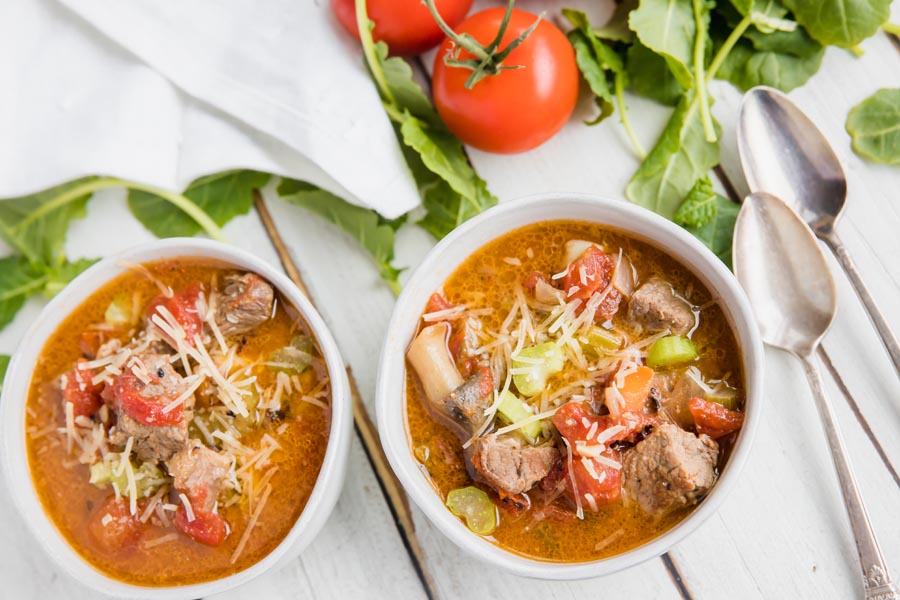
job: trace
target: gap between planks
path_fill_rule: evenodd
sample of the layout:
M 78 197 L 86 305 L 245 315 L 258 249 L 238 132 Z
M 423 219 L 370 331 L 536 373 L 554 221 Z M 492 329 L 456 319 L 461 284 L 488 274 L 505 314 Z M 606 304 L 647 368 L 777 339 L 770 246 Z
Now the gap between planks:
M 351 390 L 355 430 L 384 497 L 392 515 L 403 543 L 426 595 L 429 600 L 438 600 L 436 588 L 428 571 L 422 548 L 416 535 L 412 515 L 407 497 L 400 483 L 392 471 L 382 448 L 378 432 L 363 402 L 350 367 L 348 365 L 347 372 Z M 300 272 L 278 230 L 259 191 L 254 189 L 254 204 L 270 240 L 287 275 L 306 297 L 315 307 L 315 302 L 304 283 Z

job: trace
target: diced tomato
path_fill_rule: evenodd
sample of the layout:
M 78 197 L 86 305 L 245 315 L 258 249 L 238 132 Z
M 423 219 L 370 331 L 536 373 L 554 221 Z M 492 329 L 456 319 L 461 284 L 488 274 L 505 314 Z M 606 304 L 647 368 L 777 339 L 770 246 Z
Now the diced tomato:
M 73 403 L 74 416 L 92 416 L 99 410 L 103 403 L 101 396 L 103 384 L 96 385 L 92 383 L 93 374 L 92 370 L 77 366 L 63 376 L 62 394 L 65 401 Z M 87 361 L 80 359 L 79 364 Z
M 595 292 L 601 292 L 610 284 L 615 266 L 615 261 L 595 245 L 591 245 L 576 259 L 570 263 L 563 279 L 563 289 L 568 300 L 579 299 L 584 302 L 583 307 Z M 621 299 L 621 295 L 616 288 L 612 288 L 597 309 L 596 315 L 602 320 L 609 319 L 616 313 Z
M 639 366 L 636 370 L 623 378 L 623 386 L 617 389 L 625 403 L 619 407 L 619 412 L 643 412 L 652 386 L 652 381 L 655 373 L 653 369 L 645 366 Z
M 565 460 L 566 493 L 574 501 L 573 479 L 583 509 L 592 509 L 618 500 L 620 496 L 621 470 L 602 459 L 580 455 L 578 446 L 597 447 L 596 438 L 610 427 L 621 426 L 622 430 L 605 439 L 600 456 L 620 463 L 620 452 L 609 447 L 615 442 L 622 441 L 634 442 L 648 427 L 659 423 L 658 418 L 638 412 L 625 412 L 616 417 L 609 415 L 597 416 L 586 402 L 569 402 L 557 411 L 553 419 L 554 425 L 568 443 L 573 455 L 571 470 Z
M 744 420 L 744 414 L 738 411 L 729 410 L 718 403 L 707 401 L 695 396 L 689 403 L 689 409 L 693 417 L 698 434 L 706 434 L 715 440 L 738 430 L 742 427 Z
M 163 307 L 169 311 L 185 333 L 187 345 L 194 346 L 194 338 L 202 333 L 203 322 L 197 311 L 196 305 L 199 295 L 202 290 L 201 285 L 197 284 L 176 292 L 171 298 L 160 294 L 147 305 L 146 313 L 148 320 L 152 320 L 153 315 L 158 312 L 158 307 Z
M 106 502 L 94 510 L 87 528 L 91 536 L 102 549 L 107 552 L 118 552 L 136 543 L 143 533 L 145 526 L 139 519 L 139 514 L 131 515 L 128 500 L 121 498 L 117 500 L 114 496 L 110 496 Z
M 567 483 L 566 494 L 572 500 L 581 504 L 583 509 L 590 510 L 619 500 L 621 487 L 621 469 L 589 457 L 582 457 L 575 454 L 573 458 L 570 474 L 567 462 L 566 469 L 566 477 Z M 620 460 L 619 452 L 608 448 L 600 456 L 619 462 Z M 576 501 L 575 496 L 576 488 L 579 499 Z M 574 488 L 572 483 L 574 478 Z
M 445 299 L 441 293 L 435 291 L 429 299 L 425 308 L 425 313 L 431 313 L 449 309 L 454 306 Z
M 216 513 L 194 511 L 194 518 L 191 522 L 183 505 L 177 509 L 174 520 L 174 524 L 181 532 L 202 544 L 210 546 L 220 546 L 227 536 L 227 526 L 223 517 Z
M 179 405 L 167 413 L 162 410 L 176 398 L 165 394 L 146 397 L 141 393 L 147 386 L 131 370 L 127 370 L 113 381 L 114 397 L 125 413 L 143 425 L 154 426 L 179 425 L 184 421 L 183 405 Z M 151 374 L 151 385 L 158 382 L 154 381 L 155 374 Z

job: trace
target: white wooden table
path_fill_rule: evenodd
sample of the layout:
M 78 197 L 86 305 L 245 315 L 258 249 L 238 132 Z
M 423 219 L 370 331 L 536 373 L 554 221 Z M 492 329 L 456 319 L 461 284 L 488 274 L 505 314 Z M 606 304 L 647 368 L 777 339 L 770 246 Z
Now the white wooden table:
M 433 582 L 432 590 L 423 588 L 359 439 L 352 446 L 348 477 L 338 506 L 317 540 L 292 564 L 223 595 L 221 599 L 368 598 L 473 598 L 560 599 L 593 597 L 618 598 L 861 598 L 862 583 L 853 544 L 824 438 L 799 364 L 783 352 L 767 349 L 766 403 L 762 425 L 741 481 L 720 511 L 690 537 L 661 558 L 603 579 L 567 583 L 525 580 L 477 563 L 448 541 L 413 507 L 416 529 Z M 839 231 L 896 332 L 900 325 L 900 169 L 868 164 L 853 154 L 843 125 L 849 108 L 879 88 L 900 86 L 900 43 L 881 33 L 864 43 L 862 58 L 829 48 L 820 72 L 805 86 L 790 95 L 822 129 L 842 159 L 850 182 L 850 201 Z M 839 295 L 839 315 L 824 343 L 823 359 L 828 393 L 832 395 L 870 515 L 896 580 L 900 573 L 900 384 L 847 280 L 834 263 Z M 312 294 L 356 376 L 363 397 L 372 413 L 378 356 L 394 300 L 356 244 L 333 227 L 277 200 L 269 189 L 266 201 Z M 471 159 L 494 193 L 504 201 L 528 194 L 552 191 L 586 192 L 619 198 L 637 163 L 615 117 L 592 129 L 580 124 L 593 110 L 585 99 L 567 127 L 541 149 L 508 158 L 471 151 Z M 0 598 L 90 598 L 94 594 L 56 569 L 24 528 L 0 480 Z M 101 193 L 90 203 L 88 218 L 73 225 L 66 248 L 71 257 L 105 255 L 153 238 L 129 215 L 120 192 Z M 741 194 L 747 192 L 736 154 L 734 130 L 740 95 L 726 83 L 716 82 L 714 112 L 724 127 L 721 183 Z M 279 259 L 256 213 L 234 220 L 224 231 L 231 241 L 276 264 Z M 638 136 L 650 148 L 669 113 L 667 108 L 634 97 L 628 99 Z M 399 232 L 397 265 L 415 267 L 434 242 L 422 230 L 408 225 Z M 0 353 L 11 353 L 43 304 L 33 299 L 0 337 Z M 900 9 L 895 2 L 893 21 L 900 21 Z

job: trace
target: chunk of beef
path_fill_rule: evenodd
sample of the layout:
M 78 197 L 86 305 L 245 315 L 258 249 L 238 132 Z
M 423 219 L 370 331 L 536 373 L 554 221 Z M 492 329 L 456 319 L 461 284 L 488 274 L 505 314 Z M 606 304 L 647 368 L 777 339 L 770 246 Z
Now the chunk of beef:
M 251 331 L 269 318 L 272 312 L 274 299 L 274 291 L 271 285 L 254 273 L 246 273 L 242 275 L 229 275 L 225 280 L 225 284 L 217 306 L 216 323 L 223 335 L 228 336 L 243 334 Z
M 174 485 L 176 489 L 185 491 L 196 505 L 192 507 L 197 511 L 207 513 L 212 511 L 229 472 L 231 461 L 225 456 L 204 446 L 198 440 L 191 440 L 189 444 L 176 453 L 166 462 L 169 473 L 174 477 Z
M 125 413 L 121 413 L 110 438 L 112 443 L 118 445 L 125 445 L 129 437 L 134 437 L 134 450 L 141 461 L 156 463 L 169 460 L 174 454 L 183 448 L 188 441 L 188 432 L 186 422 L 175 425 L 144 425 Z
M 692 329 L 695 324 L 695 316 L 691 306 L 688 302 L 676 294 L 670 284 L 661 279 L 654 277 L 646 281 L 633 293 L 628 306 L 628 318 L 637 328 L 652 331 L 660 331 L 669 330 L 672 334 L 683 335 Z
M 483 366 L 477 368 L 471 377 L 449 394 L 445 402 L 446 413 L 470 433 L 474 433 L 484 422 L 486 417 L 485 412 L 492 404 L 493 396 L 493 377 L 489 367 Z
M 185 411 L 193 406 L 193 395 L 189 396 L 183 403 L 167 411 L 166 407 L 185 392 L 191 384 L 173 369 L 166 354 L 144 354 L 128 362 L 129 367 L 106 389 L 112 389 L 112 407 L 118 418 L 114 433 L 110 439 L 116 444 L 126 444 L 128 437 L 134 437 L 134 448 L 141 460 L 152 462 L 166 461 L 186 444 L 188 438 Z
M 666 423 L 655 428 L 650 435 L 625 454 L 623 461 L 623 492 L 629 500 L 636 501 L 644 511 L 652 515 L 660 515 L 677 508 L 695 503 L 711 489 L 717 479 L 716 466 L 719 445 L 706 435 L 697 436 L 675 425 Z
M 548 475 L 559 457 L 559 451 L 552 445 L 534 446 L 525 445 L 516 437 L 491 434 L 477 439 L 471 462 L 477 474 L 496 490 L 509 494 L 520 494 L 528 491 L 538 482 Z

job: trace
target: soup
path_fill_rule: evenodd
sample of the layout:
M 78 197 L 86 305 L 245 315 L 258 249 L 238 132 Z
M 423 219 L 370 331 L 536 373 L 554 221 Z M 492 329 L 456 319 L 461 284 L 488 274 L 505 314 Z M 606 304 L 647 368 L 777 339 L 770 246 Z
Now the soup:
M 411 449 L 422 470 L 446 504 L 473 532 L 508 550 L 536 559 L 565 562 L 589 561 L 616 555 L 648 542 L 684 519 L 714 486 L 743 422 L 744 391 L 739 348 L 717 300 L 685 266 L 651 245 L 595 224 L 554 220 L 514 230 L 474 252 L 430 298 L 407 353 L 406 414 Z
M 125 583 L 148 586 L 184 585 L 221 578 L 250 567 L 271 552 L 286 536 L 307 504 L 323 461 L 330 428 L 330 383 L 319 347 L 297 311 L 261 277 L 205 260 L 187 258 L 136 266 L 99 289 L 63 321 L 44 346 L 31 381 L 26 420 L 28 460 L 35 488 L 47 514 L 72 547 L 95 568 Z

